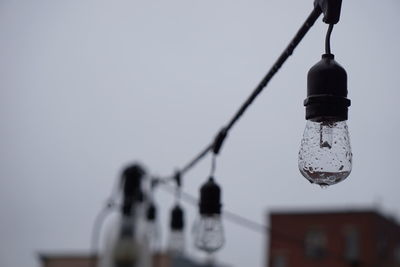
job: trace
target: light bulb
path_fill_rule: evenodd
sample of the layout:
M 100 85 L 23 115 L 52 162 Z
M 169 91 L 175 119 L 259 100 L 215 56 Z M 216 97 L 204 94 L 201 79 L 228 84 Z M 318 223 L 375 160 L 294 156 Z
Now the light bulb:
M 179 204 L 176 204 L 174 208 L 171 211 L 170 227 L 170 231 L 168 243 L 168 252 L 175 255 L 183 255 L 184 253 L 185 247 L 184 224 L 184 212 L 182 208 L 181 208 Z
M 170 234 L 169 235 L 168 248 L 168 252 L 172 254 L 177 254 L 181 255 L 184 254 L 185 248 L 185 241 L 184 232 L 181 230 L 171 230 Z
M 142 222 L 140 205 L 136 204 L 128 214 L 119 214 L 119 216 L 115 218 L 113 223 L 109 225 L 106 235 L 104 251 L 103 251 L 100 262 L 102 267 L 151 267 L 152 263 L 151 252 L 149 248 L 148 240 L 145 235 L 143 229 L 144 224 Z
M 157 252 L 159 251 L 161 247 L 160 234 L 160 229 L 158 224 L 157 221 L 155 221 L 149 222 L 148 220 L 146 227 L 146 233 L 149 246 L 149 249 L 153 252 Z
M 201 186 L 200 193 L 200 198 L 199 209 L 200 217 L 196 222 L 194 228 L 194 243 L 197 248 L 208 253 L 214 252 L 220 249 L 223 245 L 225 241 L 224 232 L 221 219 L 221 190 L 218 184 L 216 184 L 213 177 L 210 177 L 206 183 Z
M 140 258 L 143 256 L 142 252 L 142 247 L 138 241 L 135 229 L 135 218 L 130 216 L 119 216 L 110 226 L 106 235 L 106 240 L 105 249 L 102 254 L 101 261 L 101 267 L 118 267 L 122 266 L 131 267 L 139 267 Z
M 345 121 L 333 122 L 315 122 L 308 119 L 304 132 L 299 153 L 298 161 L 299 169 L 303 176 L 313 183 L 323 186 L 327 186 L 335 184 L 343 180 L 349 176 L 352 168 L 352 156 L 348 128 Z
M 147 237 L 149 248 L 153 253 L 158 252 L 161 248 L 161 240 L 160 229 L 159 224 L 157 218 L 157 209 L 154 203 L 150 202 L 148 205 L 146 215 L 146 219 L 147 219 L 145 232 Z
M 213 215 L 202 215 L 197 222 L 194 229 L 195 237 L 195 246 L 199 249 L 209 253 L 215 252 L 221 248 L 225 242 L 224 231 L 222 224 L 221 217 L 218 213 Z
M 112 252 L 112 260 L 113 266 L 118 267 L 138 267 L 138 259 L 140 256 L 140 247 L 137 243 L 133 235 L 129 233 L 125 233 L 120 236 L 116 241 L 113 247 Z

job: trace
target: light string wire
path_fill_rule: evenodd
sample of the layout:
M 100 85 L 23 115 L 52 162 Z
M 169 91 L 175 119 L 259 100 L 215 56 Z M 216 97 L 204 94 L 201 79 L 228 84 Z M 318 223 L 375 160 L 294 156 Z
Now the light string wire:
M 331 54 L 331 48 L 330 41 L 331 35 L 334 25 L 335 24 L 329 24 L 329 25 L 326 36 L 325 43 L 325 50 L 326 54 Z
M 216 156 L 219 152 L 229 132 L 238 121 L 253 102 L 259 95 L 286 61 L 293 53 L 295 49 L 316 21 L 322 12 L 320 8 L 316 6 L 296 34 L 289 44 L 258 85 L 229 121 L 218 133 L 214 140 L 202 150 L 191 160 L 175 173 L 181 177 L 192 169 L 201 160 L 210 152 L 214 152 L 212 160 L 211 175 L 215 173 Z M 94 259 L 97 255 L 100 232 L 102 224 L 111 211 L 118 206 L 115 201 L 115 197 L 117 186 L 115 186 L 106 206 L 102 208 L 96 217 L 93 227 L 91 243 L 93 262 L 93 266 L 96 266 L 96 261 Z M 262 224 L 253 221 L 231 211 L 224 210 L 224 218 L 229 221 L 252 231 L 260 233 L 271 232 L 272 229 Z M 178 198 L 197 206 L 198 202 L 196 198 L 181 190 L 179 180 Z M 170 189 L 165 183 L 176 180 L 171 176 L 162 178 L 158 177 L 154 179 L 165 188 Z M 334 25 L 330 25 L 326 39 L 326 52 L 330 51 L 330 35 Z M 177 196 L 177 188 L 172 191 L 175 196 Z M 296 242 L 300 242 L 303 247 L 303 240 L 296 240 Z M 294 241 L 293 237 L 286 237 Z
M 321 14 L 322 12 L 320 8 L 316 6 L 296 34 L 289 44 L 282 53 L 258 85 L 246 100 L 234 114 L 232 118 L 228 122 L 218 133 L 214 140 L 202 150 L 191 160 L 179 170 L 182 176 L 192 169 L 201 160 L 210 152 L 214 150 L 214 154 L 218 154 L 221 147 L 229 132 L 238 121 L 253 102 L 259 95 L 282 66 L 289 57 L 293 54 L 294 50 L 298 45 L 310 29 Z

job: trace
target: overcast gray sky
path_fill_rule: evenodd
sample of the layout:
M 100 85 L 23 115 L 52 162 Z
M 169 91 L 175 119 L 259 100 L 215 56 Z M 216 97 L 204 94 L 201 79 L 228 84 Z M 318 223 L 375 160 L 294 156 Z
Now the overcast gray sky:
M 135 160 L 143 162 L 153 174 L 168 174 L 183 164 L 209 142 L 221 125 L 225 123 L 266 72 L 312 10 L 312 0 L 283 1 L 279 0 L 210 0 L 124 1 L 80 0 L 59 1 L 49 0 L 23 1 L 1 0 L 0 5 L 0 224 L 0 265 L 6 267 L 37 266 L 36 252 L 88 251 L 93 218 L 104 202 L 122 166 Z M 342 16 L 332 35 L 332 49 L 339 63 L 347 69 L 349 80 L 349 96 L 352 100 L 349 123 L 354 158 L 353 173 L 343 182 L 324 190 L 311 184 L 301 176 L 297 168 L 297 154 L 305 123 L 303 101 L 305 97 L 307 72 L 323 53 L 326 25 L 319 20 L 269 86 L 230 134 L 219 159 L 216 176 L 223 188 L 224 207 L 259 222 L 267 223 L 266 216 L 269 209 L 303 207 L 369 207 L 379 205 L 383 212 L 400 217 L 399 140 L 400 122 L 398 108 L 400 95 L 399 54 L 400 4 L 399 0 L 343 0 Z M 265 237 L 225 222 L 227 243 L 219 255 L 219 260 L 238 266 L 263 266 L 265 258 Z M 210 162 L 209 157 L 185 177 L 184 188 L 194 195 L 209 173 Z M 165 225 L 172 197 L 160 191 L 157 195 Z M 195 217 L 195 210 L 187 205 L 189 224 Z M 189 253 L 200 257 L 194 250 L 189 239 Z

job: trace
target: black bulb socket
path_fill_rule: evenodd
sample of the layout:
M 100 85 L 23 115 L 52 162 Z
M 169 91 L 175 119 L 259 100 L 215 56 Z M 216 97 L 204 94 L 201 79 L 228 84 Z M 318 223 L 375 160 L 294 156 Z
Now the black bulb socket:
M 182 231 L 184 227 L 184 213 L 182 208 L 178 205 L 177 205 L 172 209 L 171 214 L 171 219 L 170 224 L 171 230 L 178 231 Z
M 122 181 L 122 185 L 124 197 L 132 197 L 137 200 L 139 200 L 143 198 L 143 193 L 141 190 L 141 186 L 142 178 L 143 178 L 145 174 L 145 170 L 144 169 L 141 165 L 137 164 L 132 165 L 125 168 L 121 176 Z
M 199 209 L 200 215 L 210 216 L 213 215 L 217 214 L 221 214 L 221 189 L 219 185 L 215 183 L 213 177 L 210 177 L 206 183 L 200 188 L 200 198 Z
M 156 220 L 157 214 L 157 210 L 155 205 L 153 204 L 155 203 L 149 203 L 148 208 L 147 206 L 146 217 L 147 221 L 151 221 L 152 222 Z
M 304 101 L 304 105 L 306 109 L 306 120 L 309 120 L 317 122 L 333 122 L 344 121 L 348 119 L 348 108 L 351 104 L 351 101 L 347 97 L 347 75 L 345 69 L 336 62 L 333 54 L 323 54 L 321 60 L 310 69 L 308 73 L 307 84 L 307 97 Z
M 129 166 L 124 169 L 121 175 L 121 187 L 123 195 L 123 203 L 121 209 L 122 214 L 126 216 L 130 216 L 132 212 L 133 204 L 136 202 L 143 202 L 144 196 L 143 192 L 141 188 L 141 183 L 143 178 L 145 174 L 145 170 L 140 164 L 134 164 Z

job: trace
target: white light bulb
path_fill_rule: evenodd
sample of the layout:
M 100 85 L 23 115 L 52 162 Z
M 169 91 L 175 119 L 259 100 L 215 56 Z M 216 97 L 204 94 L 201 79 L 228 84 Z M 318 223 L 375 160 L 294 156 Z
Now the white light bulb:
M 213 215 L 203 215 L 200 217 L 195 225 L 194 230 L 195 237 L 194 238 L 195 246 L 199 249 L 209 253 L 215 252 L 221 248 L 225 242 L 224 231 L 222 224 L 221 217 L 218 213 Z
M 110 226 L 106 235 L 105 246 L 101 258 L 101 267 L 152 267 L 151 255 L 148 242 L 144 235 L 141 221 L 138 217 L 140 209 L 136 208 L 130 215 L 121 215 L 115 219 L 115 220 Z
M 345 121 L 335 122 L 316 122 L 308 120 L 305 129 L 299 153 L 298 163 L 299 169 L 303 176 L 313 183 L 323 186 L 327 186 L 335 184 L 343 180 L 349 176 L 352 168 L 352 155 L 348 129 Z
M 161 241 L 160 228 L 157 222 L 158 221 L 147 221 L 146 229 L 146 233 L 150 251 L 155 252 L 156 252 L 160 251 L 161 247 Z
M 181 230 L 171 230 L 170 235 L 169 233 L 168 248 L 168 252 L 172 254 L 174 254 L 183 255 L 185 250 L 185 241 L 184 232 Z
M 114 246 L 112 253 L 113 259 L 112 257 L 113 266 L 118 267 L 134 267 L 138 266 L 137 263 L 139 255 L 138 254 L 140 250 L 140 247 L 135 241 L 132 237 L 121 237 L 121 238 L 117 240 L 116 244 Z

